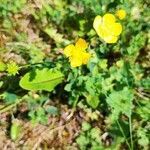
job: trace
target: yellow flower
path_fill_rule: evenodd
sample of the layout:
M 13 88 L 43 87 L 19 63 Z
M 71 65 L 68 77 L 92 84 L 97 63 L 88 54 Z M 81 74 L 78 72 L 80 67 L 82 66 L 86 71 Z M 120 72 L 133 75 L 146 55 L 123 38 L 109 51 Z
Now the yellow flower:
M 94 21 L 93 26 L 95 30 L 99 36 L 100 37 L 107 43 L 116 43 L 120 34 L 121 34 L 122 30 L 122 26 L 121 24 L 116 22 L 116 19 L 114 15 L 109 13 L 106 14 L 102 17 L 98 15 L 98 16 L 95 17 Z
M 91 55 L 87 52 L 85 50 L 87 49 L 88 45 L 84 39 L 80 38 L 79 38 L 75 45 L 71 44 L 67 46 L 64 50 L 64 54 L 68 57 L 72 67 L 76 67 L 80 66 L 84 64 L 87 64 Z
M 9 62 L 11 63 L 7 64 L 7 71 L 9 75 L 14 75 L 18 74 L 19 68 L 19 66 L 14 62 Z
M 122 9 L 121 9 L 116 12 L 116 16 L 121 20 L 125 18 L 126 16 L 126 11 Z

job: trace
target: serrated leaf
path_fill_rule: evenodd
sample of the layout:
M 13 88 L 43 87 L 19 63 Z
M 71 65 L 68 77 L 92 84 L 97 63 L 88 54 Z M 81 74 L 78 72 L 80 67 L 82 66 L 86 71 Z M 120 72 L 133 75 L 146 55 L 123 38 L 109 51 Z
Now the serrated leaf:
M 80 135 L 76 140 L 77 144 L 82 147 L 83 146 L 84 146 L 88 145 L 90 141 L 89 138 L 83 135 Z
M 118 119 L 118 117 L 120 113 L 124 114 L 129 117 L 131 114 L 132 105 L 133 95 L 132 91 L 126 87 L 123 90 L 119 91 L 113 91 L 106 100 L 108 104 L 112 109 L 112 113 L 115 118 Z
M 90 133 L 92 139 L 97 139 L 95 140 L 100 141 L 100 129 L 96 127 L 97 128 L 92 128 L 92 131 L 91 129 Z
M 46 112 L 50 114 L 51 115 L 58 115 L 58 111 L 57 107 L 51 106 L 50 106 L 46 108 Z
M 91 126 L 88 122 L 84 121 L 82 124 L 82 129 L 83 131 L 87 131 L 90 130 Z
M 23 89 L 30 90 L 42 90 L 49 91 L 49 92 L 53 90 L 58 84 L 62 82 L 63 78 L 63 74 L 59 71 L 53 71 L 47 68 L 45 68 L 41 70 L 39 69 L 34 70 L 25 74 L 21 79 L 19 84 Z

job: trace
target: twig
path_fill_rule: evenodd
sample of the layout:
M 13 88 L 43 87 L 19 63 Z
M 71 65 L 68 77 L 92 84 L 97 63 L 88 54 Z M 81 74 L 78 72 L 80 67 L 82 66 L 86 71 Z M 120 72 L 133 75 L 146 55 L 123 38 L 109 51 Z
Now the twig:
M 150 99 L 146 97 L 138 92 L 136 92 L 136 95 L 140 97 L 141 98 L 146 99 L 144 100 L 148 100 Z

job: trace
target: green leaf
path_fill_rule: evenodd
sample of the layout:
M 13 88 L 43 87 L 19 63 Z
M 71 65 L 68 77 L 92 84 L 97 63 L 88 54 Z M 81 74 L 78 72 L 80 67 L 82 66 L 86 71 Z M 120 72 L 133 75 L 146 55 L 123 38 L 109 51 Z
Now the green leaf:
M 112 113 L 113 117 L 116 117 L 114 118 L 118 119 L 120 113 L 124 114 L 129 117 L 131 115 L 132 103 L 133 98 L 133 94 L 132 89 L 131 91 L 128 87 L 124 87 L 124 89 L 120 91 L 113 91 L 106 100 L 108 104 L 112 109 Z
M 15 141 L 15 139 L 16 141 L 18 137 L 19 137 L 21 129 L 21 127 L 18 120 L 15 119 L 15 121 L 14 119 L 10 129 L 10 135 L 11 139 Z
M 149 101 L 144 100 L 140 99 L 139 100 L 138 105 L 141 107 L 136 107 L 136 113 L 140 115 L 141 118 L 145 120 L 145 121 L 150 119 L 150 110 L 149 112 L 150 108 L 150 104 Z
M 90 130 L 91 126 L 88 122 L 84 121 L 82 124 L 82 129 L 83 131 L 87 131 Z
M 107 69 L 107 59 L 103 59 L 99 61 L 99 67 L 104 70 Z
M 46 108 L 46 112 L 50 114 L 51 115 L 55 115 L 53 116 L 58 115 L 58 111 L 57 107 L 51 106 L 50 106 Z
M 80 135 L 76 140 L 77 144 L 82 147 L 83 146 L 84 146 L 88 145 L 90 141 L 89 142 L 89 138 L 83 135 Z
M 5 92 L 1 95 L 2 97 L 6 103 L 7 104 L 12 104 L 16 102 L 17 100 L 17 95 L 13 93 Z
M 20 83 L 19 83 L 22 88 L 28 90 L 42 90 L 49 91 L 49 92 L 53 90 L 58 84 L 62 82 L 64 76 L 63 75 L 60 71 L 56 71 L 48 69 L 49 68 L 45 68 L 41 70 L 39 69 L 34 70 L 25 74 L 20 81 Z
M 1 61 L 0 62 L 0 72 L 7 70 L 6 69 L 6 64 Z
M 150 77 L 149 77 L 142 79 L 140 82 L 141 86 L 147 89 L 150 89 Z
M 100 142 L 100 133 L 101 133 L 100 129 L 96 127 L 97 128 L 93 128 L 90 132 L 91 138 L 97 140 L 95 141 Z
M 148 146 L 150 144 L 149 139 L 147 132 L 149 132 L 145 129 L 140 127 L 137 131 L 138 141 L 138 143 L 142 146 Z
M 99 97 L 95 95 L 94 96 L 90 95 L 89 95 L 87 96 L 86 97 L 87 103 L 93 108 L 95 109 L 95 107 L 96 109 L 99 103 Z
M 3 86 L 4 82 L 2 81 L 0 81 L 0 88 Z
M 70 82 L 68 85 L 67 83 L 64 89 L 69 92 L 70 90 L 71 92 L 72 84 Z

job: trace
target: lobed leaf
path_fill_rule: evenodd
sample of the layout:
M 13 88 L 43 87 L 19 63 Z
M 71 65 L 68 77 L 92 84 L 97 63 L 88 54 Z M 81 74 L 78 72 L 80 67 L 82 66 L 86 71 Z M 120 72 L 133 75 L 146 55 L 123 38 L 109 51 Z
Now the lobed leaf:
M 63 78 L 63 74 L 59 71 L 54 71 L 47 68 L 45 68 L 41 70 L 39 69 L 33 70 L 27 73 L 21 78 L 20 83 L 19 83 L 22 88 L 28 90 L 42 90 L 49 91 L 49 92 L 53 90 L 58 84 L 62 82 Z

